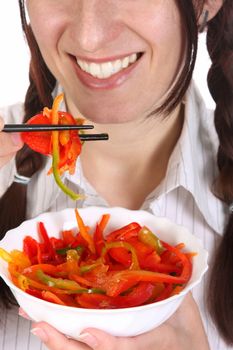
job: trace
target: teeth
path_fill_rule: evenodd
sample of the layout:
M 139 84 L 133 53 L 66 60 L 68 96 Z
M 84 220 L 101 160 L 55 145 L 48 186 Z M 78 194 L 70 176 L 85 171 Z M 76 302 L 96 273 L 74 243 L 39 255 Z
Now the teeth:
M 80 68 L 91 75 L 100 79 L 105 79 L 113 75 L 126 68 L 137 60 L 137 54 L 135 53 L 131 55 L 123 58 L 124 59 L 118 59 L 114 61 L 108 62 L 103 63 L 99 64 L 91 62 L 92 63 L 78 59 L 77 58 L 77 62 Z
M 123 68 L 127 68 L 129 64 L 130 60 L 129 61 L 129 57 L 125 57 L 122 62 L 122 64 Z

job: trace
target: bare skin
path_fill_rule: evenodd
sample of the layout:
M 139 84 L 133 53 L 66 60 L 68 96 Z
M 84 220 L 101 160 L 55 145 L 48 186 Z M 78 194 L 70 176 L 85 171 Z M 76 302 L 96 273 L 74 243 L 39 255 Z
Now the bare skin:
M 133 123 L 129 122 L 112 127 L 111 125 L 102 124 L 97 125 L 95 130 L 108 132 L 110 137 L 107 147 L 104 142 L 96 144 L 94 148 L 86 144 L 81 155 L 81 160 L 84 173 L 86 177 L 99 194 L 107 201 L 110 206 L 119 206 L 126 207 L 130 209 L 139 209 L 147 196 L 157 187 L 165 176 L 169 159 L 179 137 L 183 126 L 183 108 L 178 107 L 169 119 L 153 118 L 149 119 L 143 122 Z
M 6 164 L 15 156 L 17 152 L 23 145 L 23 143 L 20 138 L 19 134 L 13 134 L 9 135 L 5 133 L 1 132 L 4 126 L 4 120 L 0 117 L 0 169 Z

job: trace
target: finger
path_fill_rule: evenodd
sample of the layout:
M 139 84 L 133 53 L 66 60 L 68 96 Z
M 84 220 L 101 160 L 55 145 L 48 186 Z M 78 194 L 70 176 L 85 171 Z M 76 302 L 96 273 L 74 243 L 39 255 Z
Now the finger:
M 97 329 L 91 328 L 87 328 L 89 329 L 85 329 L 80 335 L 78 339 L 90 347 L 91 349 L 96 350 L 119 350 L 117 349 L 126 350 L 137 350 L 136 343 L 135 343 L 133 338 L 119 337 L 115 337 L 103 331 Z
M 68 338 L 64 335 L 56 330 L 56 329 L 44 322 L 39 322 L 41 323 L 34 323 L 32 329 L 31 328 L 31 333 L 38 337 L 45 344 L 48 349 L 53 350 L 90 350 L 90 347 L 89 347 L 84 344 L 69 338 Z
M 0 130 L 1 132 L 4 126 L 4 121 L 2 117 L 0 117 Z
M 20 307 L 18 311 L 18 314 L 22 317 L 26 319 L 31 320 L 31 319 L 24 310 Z
M 0 155 L 0 168 L 6 164 L 15 156 L 16 152 L 14 152 L 6 156 L 2 157 Z
M 185 329 L 195 328 L 195 325 L 200 318 L 200 313 L 197 305 L 191 293 L 188 293 L 186 297 L 185 297 L 177 311 L 172 316 L 168 321 L 168 323 L 173 324 L 177 324 L 177 322 Z
M 188 338 L 190 341 L 190 347 L 194 349 L 209 349 L 208 339 L 206 334 L 199 309 L 191 293 L 189 293 L 184 299 L 176 312 L 166 323 L 166 324 L 171 326 L 176 332 L 176 336 L 180 332 L 180 336 L 185 335 L 187 340 Z
M 23 142 L 19 133 L 13 133 L 9 135 L 9 134 L 2 132 L 0 134 L 0 157 L 2 156 L 6 156 L 12 153 L 17 151 L 23 146 Z

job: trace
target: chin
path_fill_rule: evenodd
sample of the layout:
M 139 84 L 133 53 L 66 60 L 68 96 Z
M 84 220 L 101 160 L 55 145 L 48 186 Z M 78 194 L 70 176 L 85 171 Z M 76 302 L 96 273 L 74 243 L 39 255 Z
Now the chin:
M 101 111 L 96 112 L 92 110 L 93 111 L 89 111 L 85 110 L 86 111 L 82 111 L 82 115 L 83 115 L 85 119 L 89 120 L 91 122 L 98 124 L 120 124 L 129 122 L 134 120 L 133 116 L 131 119 L 129 116 L 126 119 L 127 114 L 126 113 L 117 111 L 118 112 L 114 113 L 111 110 L 111 113 L 109 113 L 105 111 L 101 113 Z

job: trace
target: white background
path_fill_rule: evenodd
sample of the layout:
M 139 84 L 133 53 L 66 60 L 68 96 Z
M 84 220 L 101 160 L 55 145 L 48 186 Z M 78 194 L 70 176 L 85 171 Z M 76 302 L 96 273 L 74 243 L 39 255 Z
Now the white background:
M 28 73 L 29 53 L 22 33 L 17 0 L 8 0 L 0 2 L 0 106 L 8 105 L 19 101 L 23 101 L 28 83 Z M 198 57 L 194 74 L 194 78 L 205 100 L 208 107 L 214 108 L 214 104 L 209 94 L 206 82 L 206 76 L 210 63 L 208 55 L 205 46 L 205 35 L 201 34 L 199 42 L 199 48 Z

